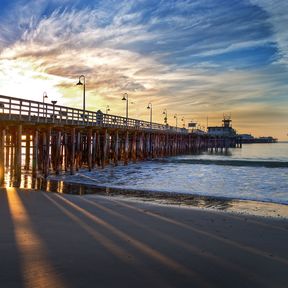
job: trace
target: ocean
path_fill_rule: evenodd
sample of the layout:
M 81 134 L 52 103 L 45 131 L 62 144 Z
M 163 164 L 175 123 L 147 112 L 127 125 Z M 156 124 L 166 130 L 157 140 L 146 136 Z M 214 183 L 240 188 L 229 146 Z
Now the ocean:
M 288 143 L 275 143 L 271 144 L 244 144 L 242 148 L 229 149 L 228 153 L 221 152 L 215 153 L 210 153 L 206 152 L 199 155 L 185 155 L 174 157 L 169 157 L 142 162 L 131 163 L 127 166 L 120 165 L 116 167 L 108 166 L 104 169 L 97 169 L 91 172 L 86 171 L 83 169 L 73 176 L 69 175 L 53 176 L 52 178 L 71 182 L 91 184 L 108 187 L 144 190 L 147 191 L 157 191 L 172 192 L 223 197 L 234 199 L 241 199 L 273 202 L 277 203 L 288 204 Z

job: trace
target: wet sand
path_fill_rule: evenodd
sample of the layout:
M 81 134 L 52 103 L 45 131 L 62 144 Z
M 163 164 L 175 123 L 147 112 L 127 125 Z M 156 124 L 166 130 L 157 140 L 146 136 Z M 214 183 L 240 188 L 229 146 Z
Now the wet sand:
M 88 194 L 82 196 L 9 188 L 0 190 L 0 287 L 139 287 L 287 287 L 288 273 L 288 220 L 284 217 L 263 217 L 222 212 L 218 210 L 200 209 L 190 205 L 179 205 L 185 201 L 174 203 L 138 197 L 110 194 L 106 195 Z M 288 206 L 282 206 L 285 212 Z

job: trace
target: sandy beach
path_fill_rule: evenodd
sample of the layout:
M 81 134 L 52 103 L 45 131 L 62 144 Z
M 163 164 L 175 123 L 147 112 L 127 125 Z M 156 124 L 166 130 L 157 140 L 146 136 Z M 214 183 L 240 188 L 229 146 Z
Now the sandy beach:
M 229 213 L 186 206 L 182 207 L 149 201 L 139 201 L 127 196 L 97 195 L 87 195 L 81 196 L 7 188 L 0 191 L 0 287 L 101 287 L 287 287 L 288 251 L 286 246 L 288 239 L 288 220 L 284 217 L 262 217 L 243 214 Z

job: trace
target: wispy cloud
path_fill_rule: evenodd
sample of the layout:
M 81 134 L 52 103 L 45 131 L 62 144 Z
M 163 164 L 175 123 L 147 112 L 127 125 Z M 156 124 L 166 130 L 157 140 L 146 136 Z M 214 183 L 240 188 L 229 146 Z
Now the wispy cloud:
M 279 51 L 279 57 L 278 62 L 287 65 L 288 63 L 288 35 L 287 31 L 288 21 L 287 13 L 288 9 L 288 1 L 260 0 L 249 0 L 254 4 L 260 7 L 267 12 L 268 16 L 266 21 L 272 26 L 273 32 L 273 40 L 277 43 Z

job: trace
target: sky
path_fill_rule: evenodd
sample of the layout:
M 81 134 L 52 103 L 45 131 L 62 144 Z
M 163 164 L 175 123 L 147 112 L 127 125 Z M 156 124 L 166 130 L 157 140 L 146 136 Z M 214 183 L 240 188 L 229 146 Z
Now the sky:
M 288 141 L 288 1 L 284 0 L 133 0 L 83 0 L 79 1 L 59 0 L 43 1 L 15 0 L 1 0 L 0 21 L 0 94 L 10 96 L 41 101 L 44 91 L 48 96 L 48 101 L 57 100 L 57 104 L 78 108 L 82 108 L 82 87 L 76 85 L 81 74 L 85 75 L 86 83 L 86 109 L 94 111 L 100 110 L 104 111 L 109 104 L 111 114 L 125 116 L 125 101 L 121 101 L 123 93 L 129 93 L 129 117 L 149 120 L 148 102 L 152 102 L 154 122 L 163 123 L 163 110 L 167 109 L 169 125 L 176 125 L 173 115 L 177 114 L 178 126 L 195 120 L 202 126 L 211 125 L 221 125 L 223 114 L 231 114 L 233 127 L 240 133 L 251 133 L 255 136 L 272 136 Z

